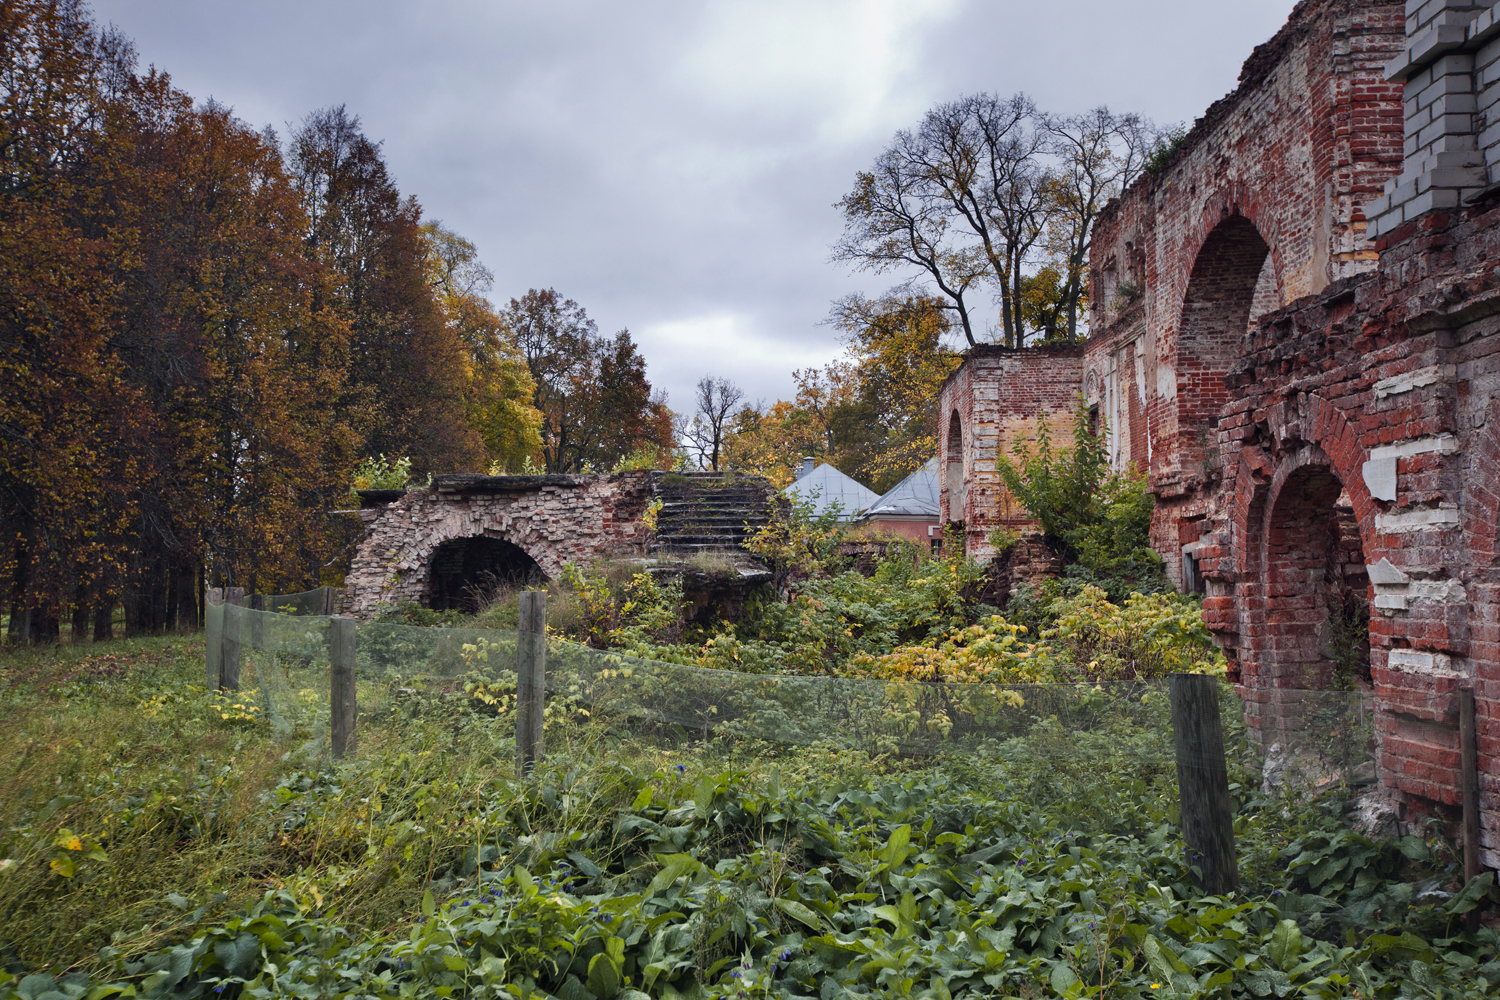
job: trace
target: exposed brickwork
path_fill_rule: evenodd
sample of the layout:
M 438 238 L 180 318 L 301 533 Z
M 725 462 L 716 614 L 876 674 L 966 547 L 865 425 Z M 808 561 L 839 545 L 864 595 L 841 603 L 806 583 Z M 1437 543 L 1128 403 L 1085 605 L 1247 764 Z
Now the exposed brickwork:
M 939 519 L 945 524 L 961 520 L 965 525 L 966 551 L 975 558 L 989 559 L 994 553 L 987 536 L 998 527 L 1020 528 L 1030 523 L 1026 513 L 1010 498 L 997 469 L 997 458 L 1011 455 L 1016 445 L 1035 441 L 1042 419 L 1046 419 L 1053 442 L 1066 446 L 1071 434 L 1071 417 L 1082 386 L 1082 347 L 1011 350 L 995 347 L 972 349 L 963 365 L 946 381 L 941 392 L 939 454 L 945 457 Z
M 345 582 L 345 613 L 367 618 L 383 605 L 405 602 L 428 603 L 433 555 L 443 543 L 484 536 L 510 542 L 528 554 L 548 577 L 558 577 L 567 562 L 586 564 L 603 555 L 644 554 L 649 540 L 640 519 L 652 492 L 649 472 L 604 476 L 555 476 L 511 477 L 513 489 L 414 490 L 376 513 L 354 557 Z
M 1500 24 L 1487 3 L 1308 0 L 1246 64 L 1239 89 L 1210 109 L 1163 171 L 1136 184 L 1102 216 L 1094 235 L 1091 332 L 1079 386 L 1110 420 L 1112 460 L 1146 469 L 1158 501 L 1151 540 L 1177 579 L 1203 582 L 1205 619 L 1228 655 L 1247 702 L 1247 722 L 1265 733 L 1305 710 L 1303 689 L 1330 684 L 1333 667 L 1331 603 L 1351 597 L 1369 605 L 1369 677 L 1359 681 L 1376 719 L 1381 780 L 1404 795 L 1409 810 L 1453 817 L 1458 800 L 1457 690 L 1473 686 L 1478 709 L 1484 863 L 1500 864 L 1500 272 L 1500 200 L 1469 173 L 1448 175 L 1435 152 L 1500 148 L 1489 109 L 1500 104 Z M 961 425 L 980 415 L 1033 404 L 1024 391 L 1005 402 L 983 393 L 987 371 L 976 356 L 950 382 Z M 1435 191 L 1445 177 L 1457 193 L 1440 212 L 1415 189 L 1394 200 L 1381 193 L 1404 170 Z M 970 493 L 963 508 L 970 519 L 997 518 Z M 1366 232 L 1366 205 L 1384 213 L 1377 240 Z M 1045 377 L 1053 393 L 1072 364 Z

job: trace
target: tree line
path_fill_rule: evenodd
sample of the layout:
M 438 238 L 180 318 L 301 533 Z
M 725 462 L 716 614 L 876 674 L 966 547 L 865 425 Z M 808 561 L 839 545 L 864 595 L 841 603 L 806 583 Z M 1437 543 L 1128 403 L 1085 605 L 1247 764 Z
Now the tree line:
M 197 103 L 155 68 L 141 74 L 129 38 L 95 24 L 84 0 L 3 0 L 0 5 L 0 568 L 12 642 L 52 641 L 67 622 L 74 638 L 109 636 L 120 607 L 129 633 L 198 623 L 205 582 L 267 593 L 296 591 L 336 579 L 357 524 L 328 514 L 349 502 L 350 473 L 363 457 L 409 455 L 414 472 L 606 468 L 640 447 L 671 447 L 670 418 L 627 331 L 601 337 L 577 304 L 535 289 L 497 311 L 485 297 L 493 280 L 472 243 L 422 212 L 418 199 L 400 191 L 376 142 L 344 106 L 315 111 L 282 135 L 252 128 L 215 101 Z

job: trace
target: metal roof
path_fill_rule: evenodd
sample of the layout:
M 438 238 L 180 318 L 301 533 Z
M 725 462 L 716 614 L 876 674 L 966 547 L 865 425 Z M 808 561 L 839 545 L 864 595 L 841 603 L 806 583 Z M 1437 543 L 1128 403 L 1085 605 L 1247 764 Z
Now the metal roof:
M 827 463 L 822 463 L 802 475 L 784 491 L 813 504 L 814 515 L 821 515 L 837 504 L 840 509 L 840 520 L 851 520 L 878 499 L 875 493 Z
M 864 516 L 875 518 L 882 516 L 917 516 L 938 518 L 939 514 L 939 493 L 940 489 L 938 459 L 934 457 L 920 467 L 865 509 Z

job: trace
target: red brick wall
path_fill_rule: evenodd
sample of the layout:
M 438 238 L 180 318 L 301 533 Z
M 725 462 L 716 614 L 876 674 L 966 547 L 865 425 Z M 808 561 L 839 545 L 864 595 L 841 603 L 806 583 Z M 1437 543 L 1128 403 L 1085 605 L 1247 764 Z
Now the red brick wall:
M 1246 60 L 1238 89 L 1210 107 L 1163 170 L 1136 183 L 1104 212 L 1093 231 L 1092 292 L 1088 370 L 1102 387 L 1104 362 L 1131 341 L 1143 344 L 1143 399 L 1130 398 L 1120 419 L 1128 421 L 1129 461 L 1147 467 L 1161 503 L 1152 536 L 1176 579 L 1184 525 L 1204 515 L 1204 494 L 1216 463 L 1214 423 L 1227 397 L 1221 380 L 1231 361 L 1243 353 L 1252 299 L 1260 310 L 1322 291 L 1331 282 L 1373 269 L 1377 252 L 1365 235 L 1364 203 L 1380 195 L 1385 180 L 1400 171 L 1402 160 L 1402 87 L 1383 80 L 1383 67 L 1404 45 L 1404 4 L 1361 0 L 1309 0 L 1298 5 L 1285 27 Z M 1136 274 L 1142 287 L 1134 302 L 1117 294 L 1122 283 Z M 1266 281 L 1254 295 L 1265 262 Z
M 1272 315 L 1253 332 L 1225 382 L 1231 400 L 1221 412 L 1217 434 L 1219 467 L 1211 482 L 1201 567 L 1210 584 L 1204 615 L 1230 655 L 1252 700 L 1274 704 L 1276 689 L 1299 686 L 1329 668 L 1320 646 L 1324 624 L 1317 584 L 1338 578 L 1371 598 L 1370 655 L 1382 779 L 1407 796 L 1411 809 L 1453 816 L 1458 802 L 1456 691 L 1472 685 L 1478 706 L 1484 856 L 1491 867 L 1500 861 L 1500 580 L 1495 541 L 1500 515 L 1500 211 L 1492 201 L 1463 216 L 1432 215 L 1383 237 L 1378 270 L 1335 284 Z M 1394 471 L 1394 500 L 1371 495 L 1382 460 Z M 1348 511 L 1340 521 L 1331 496 L 1346 493 Z
M 1334 594 L 1360 594 L 1370 603 L 1368 700 L 1376 715 L 1382 781 L 1406 795 L 1410 809 L 1451 816 L 1458 800 L 1456 691 L 1472 685 L 1478 706 L 1484 863 L 1500 865 L 1500 311 L 1500 201 L 1493 199 L 1452 215 L 1428 215 L 1370 242 L 1363 209 L 1402 164 L 1402 87 L 1384 82 L 1382 68 L 1403 46 L 1404 4 L 1359 0 L 1304 0 L 1284 28 L 1247 60 L 1238 90 L 1211 107 L 1164 169 L 1134 186 L 1102 216 L 1093 235 L 1091 337 L 1080 359 L 977 351 L 943 389 L 943 414 L 960 413 L 965 493 L 958 511 L 944 497 L 944 517 L 966 519 L 970 549 L 980 555 L 988 528 L 1009 518 L 992 471 L 1000 427 L 1022 429 L 1038 411 L 1065 412 L 1080 385 L 1091 402 L 1114 401 L 1119 460 L 1146 467 L 1158 502 L 1152 540 L 1175 576 L 1188 545 L 1206 582 L 1205 615 L 1246 694 L 1250 724 L 1266 728 L 1302 710 L 1299 690 L 1331 680 L 1329 601 Z
M 1042 420 L 1046 419 L 1054 445 L 1064 446 L 1070 441 L 1072 415 L 1082 387 L 1082 346 L 1012 350 L 996 347 L 979 347 L 967 353 L 965 363 L 945 382 L 940 397 L 940 436 L 938 452 L 950 462 L 957 457 L 962 465 L 963 489 L 951 490 L 945 467 L 940 502 L 941 522 L 964 521 L 968 555 L 986 559 L 994 555 L 987 536 L 997 527 L 1019 528 L 1031 525 L 1028 515 L 1010 497 L 997 470 L 997 458 L 1012 456 L 1014 447 L 1033 443 Z

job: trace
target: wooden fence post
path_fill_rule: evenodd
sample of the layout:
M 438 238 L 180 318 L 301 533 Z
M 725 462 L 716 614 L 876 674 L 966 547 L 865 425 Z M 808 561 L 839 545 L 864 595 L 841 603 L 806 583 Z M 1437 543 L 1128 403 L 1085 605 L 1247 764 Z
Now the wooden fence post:
M 241 587 L 225 588 L 225 617 L 222 638 L 222 654 L 218 690 L 239 690 L 242 629 L 245 615 L 228 611 L 227 606 L 244 607 L 246 603 L 245 589 Z
M 210 692 L 218 689 L 222 670 L 223 652 L 223 636 L 224 616 L 222 610 L 211 614 L 208 608 L 221 608 L 224 602 L 223 588 L 211 587 L 205 591 L 205 632 L 206 686 Z
M 542 591 L 524 591 L 519 595 L 518 656 L 517 671 L 518 683 L 516 716 L 517 776 L 525 778 L 543 758 L 546 641 L 545 632 L 546 593 Z
M 331 738 L 333 758 L 339 759 L 354 749 L 354 735 L 357 716 L 355 673 L 357 650 L 356 622 L 350 617 L 333 617 L 330 624 L 331 698 Z
M 1209 675 L 1175 673 L 1170 676 L 1169 689 L 1181 807 L 1181 820 L 1190 863 L 1198 865 L 1202 873 L 1202 886 L 1207 893 L 1220 896 L 1239 887 L 1233 828 L 1233 811 L 1228 787 L 1217 679 Z
M 1480 846 L 1480 824 L 1477 755 L 1476 707 L 1472 687 L 1459 690 L 1459 720 L 1461 763 L 1461 785 L 1465 876 L 1466 880 L 1474 878 L 1481 873 Z
M 327 585 L 320 587 L 321 593 L 321 609 L 320 614 L 324 616 L 333 616 L 335 605 L 334 597 L 337 589 Z

